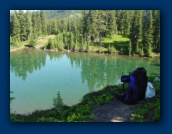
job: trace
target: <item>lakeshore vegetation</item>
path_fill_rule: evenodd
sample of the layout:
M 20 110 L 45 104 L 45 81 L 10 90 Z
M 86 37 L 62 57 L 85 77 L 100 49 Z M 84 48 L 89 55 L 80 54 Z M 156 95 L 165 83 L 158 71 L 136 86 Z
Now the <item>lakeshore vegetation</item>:
M 10 14 L 10 48 L 14 48 L 19 47 L 26 45 L 35 47 L 40 39 L 46 36 L 51 35 L 55 35 L 55 38 L 49 38 L 48 41 L 44 42 L 42 48 L 51 50 L 62 51 L 67 50 L 74 51 L 78 51 L 111 53 L 115 53 L 129 55 L 137 55 L 142 56 L 151 57 L 160 53 L 160 10 L 76 10 L 78 11 L 70 10 L 38 10 L 36 11 L 12 10 Z M 65 17 L 61 17 L 63 13 Z
M 60 95 L 60 92 L 57 93 L 57 97 L 53 99 L 53 102 L 54 108 L 49 109 L 45 110 L 37 110 L 33 112 L 28 115 L 23 115 L 11 113 L 10 116 L 10 120 L 13 122 L 91 122 L 95 119 L 93 110 L 94 110 L 96 106 L 102 106 L 116 99 L 114 94 L 123 92 L 122 85 L 112 85 L 114 86 L 109 86 L 105 87 L 101 90 L 86 94 L 82 99 L 83 100 L 79 103 L 70 107 L 63 104 L 63 101 Z M 160 82 L 157 82 L 153 84 L 156 91 L 156 96 L 152 98 L 148 99 L 145 99 L 139 102 L 140 105 L 138 107 L 135 111 L 135 112 L 131 114 L 130 121 L 133 122 L 159 122 L 160 120 Z M 150 82 L 153 82 L 154 78 L 155 77 L 148 77 L 148 78 Z M 15 99 L 11 93 L 11 95 L 10 100 L 12 104 L 12 100 Z

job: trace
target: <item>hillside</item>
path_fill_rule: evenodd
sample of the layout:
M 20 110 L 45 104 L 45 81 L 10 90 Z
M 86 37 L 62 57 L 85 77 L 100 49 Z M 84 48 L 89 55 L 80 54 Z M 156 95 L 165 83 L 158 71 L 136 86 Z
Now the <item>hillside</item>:
M 60 18 L 67 18 L 73 16 L 81 16 L 81 12 L 83 11 L 80 10 L 43 10 L 45 11 L 45 15 L 47 19 Z

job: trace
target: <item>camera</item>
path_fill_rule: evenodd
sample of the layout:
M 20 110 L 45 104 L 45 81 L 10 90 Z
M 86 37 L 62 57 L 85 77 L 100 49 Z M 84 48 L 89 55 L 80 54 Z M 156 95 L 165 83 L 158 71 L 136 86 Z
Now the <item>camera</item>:
M 121 82 L 128 83 L 130 82 L 130 76 L 128 75 L 122 75 L 121 78 Z

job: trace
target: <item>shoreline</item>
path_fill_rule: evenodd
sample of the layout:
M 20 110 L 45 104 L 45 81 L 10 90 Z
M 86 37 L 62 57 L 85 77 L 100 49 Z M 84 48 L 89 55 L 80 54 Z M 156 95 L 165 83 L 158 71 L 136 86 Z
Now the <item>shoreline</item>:
M 90 52 L 86 51 L 75 51 L 67 50 L 65 49 L 61 51 L 57 50 L 46 49 L 41 47 L 33 47 L 23 46 L 19 48 L 13 48 L 11 49 L 10 47 L 10 52 L 14 52 L 19 50 L 27 48 L 28 49 L 32 49 L 44 51 L 53 52 L 60 52 L 75 53 L 94 53 L 99 54 L 114 55 L 123 56 L 139 58 L 149 59 L 156 58 L 160 58 L 160 55 L 155 54 L 153 57 L 142 57 L 138 55 L 128 55 L 116 53 L 101 52 L 93 51 Z
M 54 107 L 49 109 L 41 110 L 35 110 L 34 112 L 27 114 L 22 114 L 10 113 L 10 120 L 13 122 L 133 122 L 137 121 L 142 122 L 156 122 L 160 120 L 159 113 L 160 112 L 158 108 L 160 108 L 160 82 L 157 82 L 158 85 L 154 85 L 157 93 L 155 97 L 139 101 L 138 103 L 133 105 L 129 105 L 125 104 L 119 100 L 115 97 L 116 92 L 118 94 L 122 92 L 122 86 L 110 85 L 105 87 L 98 91 L 90 93 L 84 95 L 81 102 L 75 105 L 71 106 L 67 106 L 65 105 L 61 106 L 61 110 Z M 140 117 L 135 117 L 135 115 L 140 115 L 143 109 L 145 109 L 145 104 L 149 104 L 152 107 L 145 112 L 143 116 L 145 119 L 139 116 Z M 155 78 L 153 77 L 148 79 L 151 81 Z M 154 111 L 155 109 L 156 113 L 152 111 Z M 157 118 L 156 114 L 158 114 Z M 101 97 L 101 102 L 100 100 Z M 156 106 L 155 104 L 156 101 Z

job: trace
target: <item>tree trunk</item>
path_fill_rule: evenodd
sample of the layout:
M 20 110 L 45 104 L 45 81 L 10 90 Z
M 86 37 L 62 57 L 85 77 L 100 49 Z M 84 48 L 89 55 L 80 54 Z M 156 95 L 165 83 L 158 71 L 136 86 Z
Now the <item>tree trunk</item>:
M 99 38 L 99 44 L 101 47 L 102 43 L 102 36 L 100 31 Z

